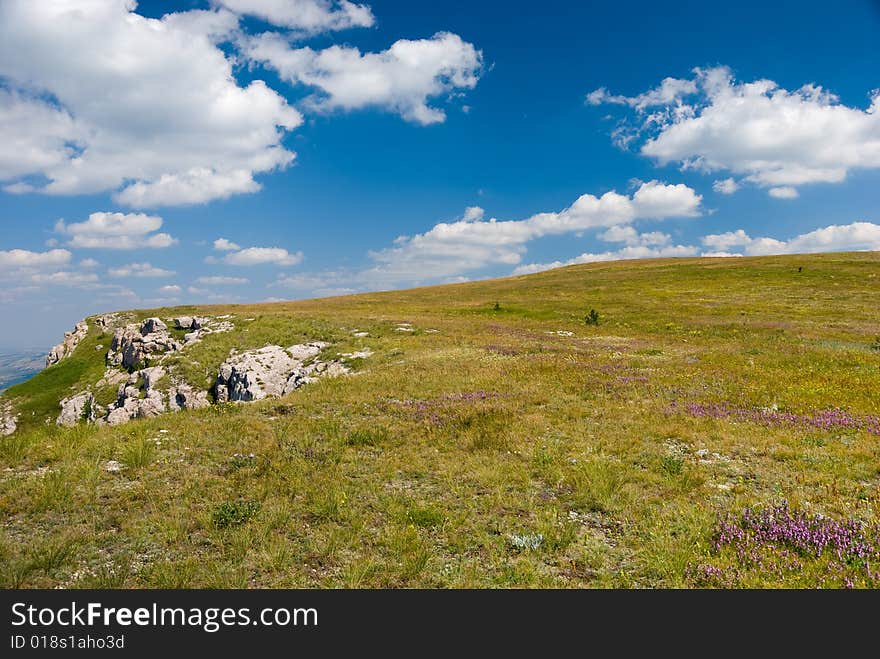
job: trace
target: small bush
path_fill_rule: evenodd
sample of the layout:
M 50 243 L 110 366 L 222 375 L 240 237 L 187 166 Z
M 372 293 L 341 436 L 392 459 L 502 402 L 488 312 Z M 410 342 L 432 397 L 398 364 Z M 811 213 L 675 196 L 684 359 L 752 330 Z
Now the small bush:
M 441 511 L 431 507 L 411 507 L 406 514 L 407 521 L 417 526 L 425 528 L 431 528 L 441 525 L 445 521 L 445 517 Z
M 147 439 L 141 439 L 128 442 L 123 449 L 122 462 L 131 469 L 136 469 L 144 467 L 150 464 L 154 459 L 157 448 L 156 444 Z
M 600 322 L 600 314 L 594 309 L 590 309 L 589 313 L 585 316 L 584 321 L 586 325 L 592 325 L 597 326 Z
M 682 459 L 674 456 L 664 456 L 661 460 L 661 470 L 668 475 L 678 475 L 682 473 L 684 462 Z
M 357 429 L 349 433 L 345 439 L 345 443 L 350 446 L 374 446 L 381 443 L 387 439 L 388 433 L 385 428 L 379 428 L 373 429 L 364 428 Z
M 242 525 L 252 518 L 259 511 L 260 507 L 259 502 L 251 501 L 237 501 L 231 502 L 227 501 L 222 503 L 216 507 L 213 513 L 212 520 L 213 524 L 216 528 L 221 529 Z
M 880 336 L 876 336 L 878 337 L 875 337 L 874 342 L 870 345 L 870 349 L 874 351 L 880 352 Z

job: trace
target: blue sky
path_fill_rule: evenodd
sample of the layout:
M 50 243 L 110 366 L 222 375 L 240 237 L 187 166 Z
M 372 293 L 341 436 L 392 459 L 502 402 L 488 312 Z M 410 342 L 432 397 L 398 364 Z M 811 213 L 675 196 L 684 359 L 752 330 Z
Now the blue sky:
M 449 1 L 418 3 L 381 0 L 360 5 L 332 0 L 231 0 L 135 3 L 129 0 L 9 0 L 0 7 L 0 300 L 12 321 L 3 324 L 0 350 L 47 347 L 82 316 L 100 311 L 157 305 L 290 299 L 532 272 L 567 263 L 632 257 L 758 254 L 880 248 L 880 101 L 876 100 L 880 54 L 880 6 L 877 2 L 807 3 L 578 3 L 547 0 L 541 4 Z

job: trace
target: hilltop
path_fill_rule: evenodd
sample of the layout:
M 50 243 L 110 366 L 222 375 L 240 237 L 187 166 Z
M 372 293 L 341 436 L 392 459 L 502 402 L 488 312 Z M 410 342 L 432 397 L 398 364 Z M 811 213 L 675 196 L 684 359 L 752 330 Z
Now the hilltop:
M 589 264 L 497 280 L 299 302 L 132 310 L 89 317 L 54 351 L 49 368 L 0 394 L 0 410 L 16 429 L 0 440 L 0 584 L 17 587 L 483 587 L 880 586 L 880 253 L 841 253 L 752 258 L 652 260 Z

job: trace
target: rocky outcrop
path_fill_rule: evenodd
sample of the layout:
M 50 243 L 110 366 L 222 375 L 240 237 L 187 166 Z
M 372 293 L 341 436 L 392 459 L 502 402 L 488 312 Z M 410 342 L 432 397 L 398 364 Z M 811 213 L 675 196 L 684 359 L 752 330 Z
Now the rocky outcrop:
M 14 414 L 11 403 L 5 402 L 0 402 L 0 436 L 7 436 L 13 434 L 17 428 L 17 415 Z
M 174 412 L 186 409 L 200 409 L 210 406 L 210 402 L 207 391 L 197 391 L 187 384 L 181 384 L 172 387 L 169 391 L 168 396 L 168 404 L 169 410 Z
M 56 421 L 57 425 L 69 427 L 74 426 L 81 421 L 94 422 L 98 411 L 94 397 L 91 392 L 86 391 L 71 397 L 63 399 L 60 403 L 62 409 Z
M 234 325 L 231 321 L 223 320 L 217 321 L 209 318 L 193 317 L 181 317 L 172 319 L 177 329 L 189 330 L 184 336 L 185 346 L 188 346 L 199 341 L 206 336 L 212 334 L 234 330 Z
M 162 393 L 155 389 L 156 385 L 165 375 L 164 369 L 159 366 L 143 369 L 131 374 L 125 383 L 119 385 L 116 402 L 110 407 L 105 420 L 108 425 L 119 425 L 135 418 L 149 418 L 158 416 L 166 411 L 166 407 Z
M 170 320 L 174 323 L 176 329 L 191 331 L 202 329 L 206 327 L 210 319 L 201 317 L 189 316 L 179 316 Z
M 312 381 L 319 376 L 334 376 L 347 372 L 346 367 L 338 361 L 324 362 L 315 359 L 328 344 L 320 342 L 283 347 L 274 345 L 232 356 L 220 366 L 214 392 L 217 402 L 238 401 L 252 401 L 285 395 Z
M 127 369 L 137 369 L 147 365 L 165 353 L 181 350 L 181 344 L 172 337 L 164 322 L 157 318 L 148 318 L 139 326 L 135 324 L 130 324 L 116 330 L 113 336 L 107 358 L 109 364 L 113 366 L 122 366 Z
M 63 359 L 71 355 L 79 343 L 88 333 L 88 324 L 86 320 L 82 320 L 76 324 L 73 330 L 65 333 L 64 340 L 60 343 L 52 348 L 46 358 L 46 368 L 59 362 Z

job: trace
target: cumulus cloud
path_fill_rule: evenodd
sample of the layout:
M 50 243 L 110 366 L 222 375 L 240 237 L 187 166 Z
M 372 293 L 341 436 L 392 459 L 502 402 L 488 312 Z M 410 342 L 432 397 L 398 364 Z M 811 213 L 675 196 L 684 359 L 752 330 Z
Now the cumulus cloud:
M 173 276 L 176 272 L 152 266 L 149 262 L 133 263 L 113 268 L 108 269 L 109 276 L 117 278 L 137 277 L 138 278 L 155 278 Z
M 221 276 L 203 276 L 197 278 L 196 282 L 203 285 L 243 285 L 249 283 L 248 279 L 239 277 Z
M 52 284 L 66 286 L 80 286 L 84 284 L 96 284 L 99 280 L 97 275 L 93 273 L 86 273 L 71 271 L 57 271 L 50 273 L 38 273 L 32 274 L 29 278 L 30 281 L 37 284 Z
M 721 194 L 731 195 L 738 191 L 740 186 L 733 177 L 720 180 L 715 180 L 713 183 L 713 190 Z
M 166 285 L 159 288 L 158 292 L 165 295 L 172 295 L 172 296 L 180 294 L 183 290 L 181 286 L 177 285 Z
M 787 240 L 780 240 L 768 237 L 751 238 L 743 229 L 722 234 L 709 235 L 702 238 L 702 243 L 709 247 L 724 251 L 735 247 L 740 248 L 745 255 L 755 256 L 779 254 L 828 252 L 833 251 L 880 251 L 880 225 L 868 222 L 855 222 L 847 225 L 832 225 L 799 235 Z
M 462 220 L 467 222 L 474 221 L 479 221 L 483 219 L 484 215 L 484 209 L 480 207 L 476 206 L 467 207 L 462 217 Z
M 10 250 L 0 250 L 0 269 L 30 268 L 51 267 L 63 266 L 69 263 L 72 257 L 71 252 L 65 249 L 54 249 L 44 252 L 37 252 L 21 249 L 14 249 Z
M 666 106 L 674 104 L 680 104 L 683 98 L 696 93 L 699 90 L 695 81 L 668 77 L 663 80 L 659 86 L 642 94 L 631 97 L 610 94 L 604 87 L 595 90 L 586 96 L 586 102 L 590 105 L 612 104 L 625 105 L 640 111 L 659 106 Z
M 514 271 L 515 275 L 530 274 L 554 268 L 578 264 L 629 259 L 637 259 L 679 257 L 695 256 L 700 252 L 695 246 L 675 245 L 670 245 L 662 247 L 652 247 L 645 245 L 632 245 L 617 250 L 598 253 L 584 253 L 569 260 L 544 263 L 527 264 L 517 267 Z
M 308 99 L 306 106 L 317 111 L 350 110 L 372 107 L 398 114 L 408 121 L 423 125 L 443 122 L 446 117 L 444 110 L 429 105 L 430 100 L 475 87 L 482 71 L 482 53 L 457 35 L 441 31 L 429 39 L 412 40 L 400 39 L 384 52 L 363 53 L 357 48 L 337 45 L 318 51 L 308 48 L 295 48 L 280 34 L 268 33 L 242 38 L 241 51 L 252 61 L 261 63 L 276 71 L 287 82 L 317 88 L 317 92 Z
M 100 265 L 98 261 L 92 258 L 87 258 L 80 261 L 80 267 L 85 268 L 89 268 L 89 269 L 98 267 Z
M 237 266 L 251 266 L 265 264 L 272 264 L 282 266 L 292 266 L 301 263 L 304 257 L 302 252 L 289 253 L 286 249 L 278 247 L 250 247 L 229 253 L 222 259 L 222 263 Z
M 253 175 L 287 166 L 295 156 L 280 143 L 285 133 L 301 125 L 302 115 L 259 79 L 239 87 L 232 73 L 232 61 L 216 43 L 237 30 L 238 16 L 226 10 L 183 12 L 152 20 L 136 13 L 134 0 L 40 2 L 9 0 L 0 3 L 0 74 L 6 82 L 0 96 L 0 181 L 7 182 L 6 191 L 22 193 L 33 190 L 53 194 L 74 194 L 116 191 L 118 202 L 137 207 L 199 203 L 259 189 Z
M 215 250 L 222 251 L 233 251 L 241 249 L 239 245 L 222 237 L 217 239 L 213 242 L 213 246 Z
M 696 69 L 693 79 L 661 85 L 659 89 L 634 97 L 613 96 L 599 89 L 588 97 L 590 103 L 616 103 L 634 108 L 637 120 L 635 126 L 626 125 L 618 129 L 619 141 L 626 143 L 637 136 L 644 138 L 639 151 L 661 164 L 676 162 L 682 167 L 708 172 L 727 171 L 744 177 L 746 181 L 771 190 L 775 197 L 793 198 L 792 190 L 797 186 L 820 182 L 836 183 L 844 180 L 850 170 L 880 168 L 880 92 L 874 91 L 865 109 L 843 105 L 837 96 L 815 84 L 807 84 L 796 90 L 786 90 L 770 80 L 738 82 L 727 67 L 708 69 Z
M 385 279 L 390 283 L 400 279 L 411 280 L 417 276 L 437 278 L 454 276 L 490 265 L 516 265 L 520 263 L 528 242 L 545 236 L 571 234 L 591 229 L 626 226 L 639 219 L 665 219 L 673 217 L 693 217 L 700 214 L 701 196 L 685 185 L 670 185 L 652 181 L 642 184 L 631 197 L 610 191 L 599 197 L 589 194 L 582 195 L 569 207 L 561 211 L 540 213 L 524 220 L 502 221 L 494 219 L 477 221 L 472 220 L 438 224 L 428 232 L 409 237 L 399 237 L 393 246 L 371 254 L 377 265 L 365 274 L 374 279 Z
M 795 199 L 799 197 L 798 189 L 790 186 L 782 186 L 780 187 L 774 187 L 769 189 L 768 192 L 769 196 L 778 199 Z
M 721 251 L 725 251 L 733 247 L 742 247 L 748 245 L 751 239 L 744 230 L 739 229 L 735 231 L 704 236 L 700 241 L 706 246 Z
M 66 245 L 70 247 L 129 250 L 143 248 L 165 248 L 177 244 L 178 240 L 166 233 L 155 233 L 164 224 L 161 217 L 137 213 L 130 214 L 102 212 L 91 213 L 89 219 L 83 222 L 67 224 L 64 220 L 59 220 L 55 226 L 55 232 L 70 237 Z
M 238 14 L 253 16 L 277 26 L 308 33 L 314 33 L 360 27 L 370 27 L 374 25 L 375 19 L 369 7 L 346 0 L 214 0 L 214 4 L 218 5 Z

